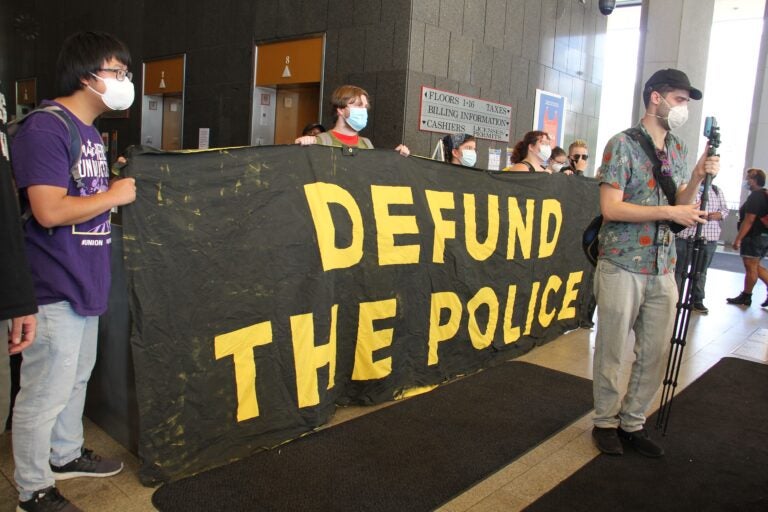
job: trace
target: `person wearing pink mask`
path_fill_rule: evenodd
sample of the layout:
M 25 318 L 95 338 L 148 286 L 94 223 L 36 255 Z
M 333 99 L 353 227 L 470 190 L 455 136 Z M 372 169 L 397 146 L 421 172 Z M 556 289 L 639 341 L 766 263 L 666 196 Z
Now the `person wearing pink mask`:
M 511 165 L 502 170 L 506 171 L 527 172 L 551 172 L 546 165 L 551 155 L 551 143 L 549 134 L 543 131 L 530 131 L 514 146 L 511 158 Z
M 79 510 L 58 492 L 55 481 L 78 477 L 107 477 L 122 471 L 123 462 L 100 457 L 84 447 L 82 418 L 87 384 L 96 359 L 99 316 L 106 312 L 110 285 L 111 208 L 134 202 L 136 195 L 135 179 L 125 178 L 111 181 L 105 148 L 93 121 L 104 112 L 130 108 L 135 92 L 130 69 L 131 59 L 126 46 L 112 35 L 101 32 L 78 32 L 65 40 L 59 54 L 56 71 L 59 97 L 42 104 L 56 113 L 35 111 L 21 121 L 11 143 L 13 167 L 23 206 L 31 215 L 24 225 L 26 249 L 38 306 L 36 340 L 24 352 L 20 379 L 21 387 L 14 406 L 12 443 L 19 502 L 16 510 L 31 512 L 50 510 L 68 511 Z M 71 144 L 75 132 L 78 138 L 80 158 L 72 154 L 77 145 Z
M 340 147 L 345 146 L 366 149 L 373 149 L 373 145 L 368 138 L 360 136 L 359 132 L 366 128 L 368 117 L 368 111 L 370 107 L 368 92 L 361 88 L 351 85 L 344 85 L 337 88 L 331 96 L 331 103 L 335 120 L 334 127 L 328 132 L 312 135 L 303 136 L 296 139 L 295 143 L 305 146 L 315 144 Z M 406 145 L 400 144 L 394 149 L 404 156 L 408 156 L 410 152 Z

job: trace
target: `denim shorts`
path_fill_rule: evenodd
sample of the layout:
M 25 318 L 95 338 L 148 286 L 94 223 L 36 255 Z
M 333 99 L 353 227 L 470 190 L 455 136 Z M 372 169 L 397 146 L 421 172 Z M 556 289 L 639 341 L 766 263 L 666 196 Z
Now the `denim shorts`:
M 768 253 L 768 234 L 764 234 L 760 235 L 756 235 L 748 236 L 742 239 L 740 249 L 740 253 L 741 257 L 763 259 Z

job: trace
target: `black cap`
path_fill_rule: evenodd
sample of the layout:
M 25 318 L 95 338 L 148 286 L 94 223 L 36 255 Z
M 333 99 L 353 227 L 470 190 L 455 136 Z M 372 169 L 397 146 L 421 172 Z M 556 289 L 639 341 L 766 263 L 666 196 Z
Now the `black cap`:
M 703 96 L 700 90 L 692 86 L 689 79 L 685 73 L 676 69 L 669 68 L 656 71 L 647 81 L 644 88 L 644 93 L 648 98 L 653 90 L 657 90 L 661 86 L 665 85 L 677 89 L 684 89 L 689 91 L 691 99 L 700 100 Z

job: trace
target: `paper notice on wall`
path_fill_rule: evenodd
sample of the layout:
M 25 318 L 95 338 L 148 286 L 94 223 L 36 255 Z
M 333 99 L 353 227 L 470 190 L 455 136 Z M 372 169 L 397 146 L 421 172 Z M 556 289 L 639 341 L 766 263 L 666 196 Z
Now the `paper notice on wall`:
M 198 149 L 209 149 L 209 144 L 210 128 L 200 128 L 199 130 L 198 145 Z
M 500 170 L 500 166 L 502 150 L 500 149 L 489 148 L 488 161 L 488 170 Z

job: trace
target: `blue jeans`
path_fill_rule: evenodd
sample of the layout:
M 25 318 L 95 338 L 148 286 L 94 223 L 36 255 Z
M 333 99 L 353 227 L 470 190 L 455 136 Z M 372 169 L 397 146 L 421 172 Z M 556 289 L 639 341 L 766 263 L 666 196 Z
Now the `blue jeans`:
M 55 484 L 49 464 L 63 465 L 80 456 L 83 443 L 83 429 L 82 418 L 87 384 L 95 362 L 99 317 L 83 317 L 74 312 L 67 301 L 40 306 L 37 316 L 37 328 L 36 339 L 23 353 L 20 382 L 21 388 L 14 407 L 12 440 L 15 469 L 14 476 L 22 501 L 30 499 L 33 492 Z
M 678 294 L 674 274 L 650 275 L 631 273 L 601 258 L 598 263 L 595 278 L 595 294 L 599 310 L 593 368 L 593 391 L 595 410 L 594 425 L 603 428 L 614 428 L 619 426 L 626 431 L 631 432 L 642 429 L 646 419 L 645 414 L 662 381 L 675 318 Z M 635 356 L 626 392 L 623 397 L 619 388 L 619 372 L 628 336 L 632 329 L 635 334 L 634 352 Z
M 706 241 L 702 252 L 699 257 L 704 259 L 701 269 L 701 273 L 695 287 L 692 292 L 692 297 L 693 303 L 702 303 L 705 297 L 705 288 L 707 271 L 713 259 L 717 246 L 717 241 Z M 692 258 L 693 244 L 693 240 L 676 238 L 677 264 L 675 274 L 678 288 L 680 289 L 682 283 L 686 260 L 690 248 Z

